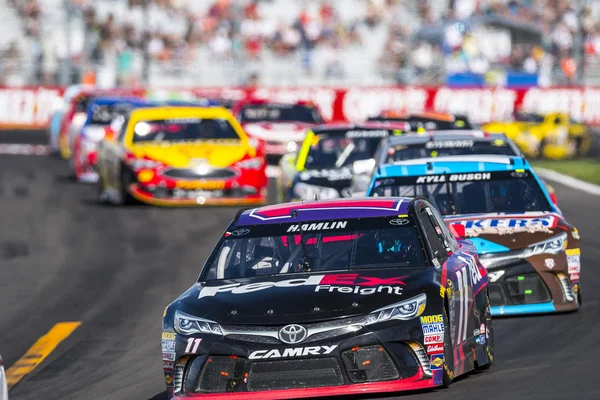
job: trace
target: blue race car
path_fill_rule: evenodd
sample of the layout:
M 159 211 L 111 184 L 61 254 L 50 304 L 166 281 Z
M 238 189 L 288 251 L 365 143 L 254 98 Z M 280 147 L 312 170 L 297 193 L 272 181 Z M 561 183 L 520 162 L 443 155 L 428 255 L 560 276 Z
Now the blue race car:
M 453 227 L 461 236 L 469 238 L 476 247 L 481 261 L 488 271 L 489 279 L 489 294 L 492 307 L 492 315 L 547 313 L 578 310 L 582 301 L 580 283 L 580 258 L 579 231 L 566 221 L 559 208 L 553 204 L 549 194 L 525 158 L 512 156 L 482 156 L 476 155 L 419 159 L 405 162 L 398 165 L 383 165 L 377 168 L 368 191 L 368 196 L 427 197 L 443 216 L 446 224 Z

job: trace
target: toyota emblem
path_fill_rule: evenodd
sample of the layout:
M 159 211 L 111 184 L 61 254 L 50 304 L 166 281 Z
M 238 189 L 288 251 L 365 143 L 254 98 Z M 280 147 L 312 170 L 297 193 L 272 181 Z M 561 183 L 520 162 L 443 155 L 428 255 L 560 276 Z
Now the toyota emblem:
M 307 330 L 303 326 L 295 324 L 291 324 L 284 327 L 279 331 L 279 338 L 281 342 L 288 344 L 294 344 L 299 343 L 303 341 L 307 338 L 308 334 Z
M 392 225 L 405 225 L 409 223 L 409 220 L 407 219 L 394 219 L 389 221 L 389 223 Z
M 250 233 L 250 229 L 242 228 L 243 229 L 238 229 L 231 232 L 231 235 L 236 236 L 242 236 L 247 234 Z

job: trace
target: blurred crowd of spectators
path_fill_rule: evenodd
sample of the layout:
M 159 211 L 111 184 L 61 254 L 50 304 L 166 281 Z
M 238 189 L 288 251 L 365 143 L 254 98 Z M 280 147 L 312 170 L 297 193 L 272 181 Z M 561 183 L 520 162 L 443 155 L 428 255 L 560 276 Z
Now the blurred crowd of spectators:
M 577 12 L 577 0 L 451 0 L 450 7 L 433 9 L 434 2 L 420 2 L 417 12 L 417 18 L 407 17 L 406 2 L 390 0 L 386 2 L 390 9 L 389 14 L 393 16 L 382 62 L 391 68 L 400 70 L 410 65 L 416 74 L 447 73 L 460 73 L 467 72 L 483 74 L 496 70 L 508 70 L 550 77 L 568 82 L 575 78 L 576 69 L 581 67 L 573 56 L 578 32 L 586 42 L 586 52 L 600 54 L 600 23 L 588 5 Z M 492 29 L 482 30 L 469 22 L 486 18 L 501 21 L 506 21 L 522 30 L 539 33 L 539 40 L 525 39 L 514 35 L 506 36 Z M 421 28 L 437 26 L 444 26 L 441 43 L 422 40 L 412 40 L 414 33 Z
M 300 13 L 291 20 L 278 20 L 264 11 L 281 5 L 279 0 L 202 0 L 210 3 L 208 7 L 192 7 L 192 0 L 126 0 L 130 9 L 145 12 L 150 4 L 186 23 L 176 34 L 172 29 L 131 23 L 127 18 L 118 18 L 111 13 L 99 15 L 95 0 L 70 0 L 73 12 L 81 16 L 85 32 L 82 58 L 92 64 L 102 63 L 108 55 L 116 55 L 120 70 L 127 74 L 135 54 L 141 53 L 146 61 L 172 62 L 178 65 L 196 61 L 196 49 L 207 48 L 215 61 L 240 60 L 260 61 L 267 52 L 279 57 L 299 55 L 305 72 L 311 73 L 313 49 L 326 48 L 333 54 L 349 47 L 362 48 L 378 45 L 382 50 L 378 63 L 383 73 L 391 74 L 397 82 L 430 81 L 447 75 L 466 72 L 484 74 L 504 69 L 552 77 L 560 75 L 568 81 L 574 78 L 579 66 L 573 55 L 577 34 L 581 33 L 586 54 L 600 57 L 600 24 L 590 8 L 576 9 L 576 0 L 366 0 L 366 10 L 359 18 L 343 19 L 336 0 L 301 1 Z M 539 40 L 522 40 L 492 29 L 483 30 L 468 22 L 479 17 L 495 17 L 539 32 Z M 28 35 L 39 35 L 40 6 L 37 0 L 9 0 L 22 17 Z M 382 27 L 387 31 L 384 43 L 369 43 L 362 32 Z M 415 35 L 428 29 L 440 31 L 439 40 L 426 35 L 415 41 Z M 339 59 L 332 58 L 332 64 L 339 63 Z

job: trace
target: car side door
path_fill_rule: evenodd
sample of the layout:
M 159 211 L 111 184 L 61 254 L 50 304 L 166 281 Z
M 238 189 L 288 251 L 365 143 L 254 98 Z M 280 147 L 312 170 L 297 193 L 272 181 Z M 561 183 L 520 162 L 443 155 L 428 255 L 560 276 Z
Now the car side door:
M 473 336 L 473 331 L 469 332 L 469 327 L 474 325 L 470 316 L 471 305 L 473 304 L 474 287 L 481 279 L 481 275 L 477 266 L 475 255 L 463 251 L 458 242 L 444 223 L 437 209 L 425 202 L 423 223 L 431 225 L 431 234 L 440 245 L 439 253 L 443 254 L 442 273 L 442 285 L 445 289 L 445 297 L 447 301 L 449 326 L 452 343 L 456 347 L 463 345 Z M 433 240 L 428 237 L 428 241 Z

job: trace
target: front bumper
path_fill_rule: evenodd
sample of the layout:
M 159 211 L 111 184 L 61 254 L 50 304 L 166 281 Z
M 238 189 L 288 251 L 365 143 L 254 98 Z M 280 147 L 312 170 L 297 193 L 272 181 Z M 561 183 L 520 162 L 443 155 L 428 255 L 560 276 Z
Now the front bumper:
M 262 190 L 257 194 L 243 196 L 230 191 L 213 191 L 214 193 L 207 191 L 202 192 L 196 191 L 197 196 L 189 197 L 174 197 L 171 190 L 165 189 L 166 193 L 158 195 L 156 191 L 150 191 L 137 184 L 132 184 L 128 190 L 132 197 L 141 202 L 151 205 L 167 207 L 197 206 L 231 206 L 254 205 L 263 205 L 267 203 L 266 190 Z
M 182 399 L 203 397 L 235 399 L 239 398 L 280 399 L 417 390 L 440 386 L 443 381 L 443 339 L 437 349 L 428 354 L 419 319 L 397 323 L 391 323 L 379 330 L 371 331 L 365 328 L 362 334 L 344 333 L 338 338 L 316 339 L 294 345 L 282 344 L 275 340 L 251 339 L 242 333 L 210 340 L 212 335 L 181 336 L 171 332 L 164 332 L 162 337 L 172 338 L 173 342 L 163 342 L 164 369 L 168 392 L 171 398 Z M 197 353 L 189 355 L 190 343 L 199 343 Z
M 527 314 L 542 314 L 575 310 L 579 308 L 576 292 L 579 282 L 570 280 L 567 271 L 563 253 L 555 256 L 547 255 L 535 256 L 528 259 L 524 259 L 505 266 L 488 269 L 488 276 L 490 280 L 488 287 L 488 291 L 490 299 L 492 316 L 503 316 Z M 548 268 L 544 266 L 545 260 L 555 259 L 556 267 Z M 558 263 L 564 263 L 563 267 Z
M 428 389 L 432 388 L 436 386 L 431 378 L 427 379 L 421 369 L 415 376 L 408 378 L 393 381 L 358 384 L 312 388 L 295 389 L 260 391 L 256 392 L 228 393 L 218 393 L 192 394 L 181 396 L 173 396 L 172 399 L 179 400 L 207 397 L 225 399 L 261 399 L 268 400 L 287 399 L 306 398 L 330 396 L 345 395 L 360 395 L 404 391 Z

